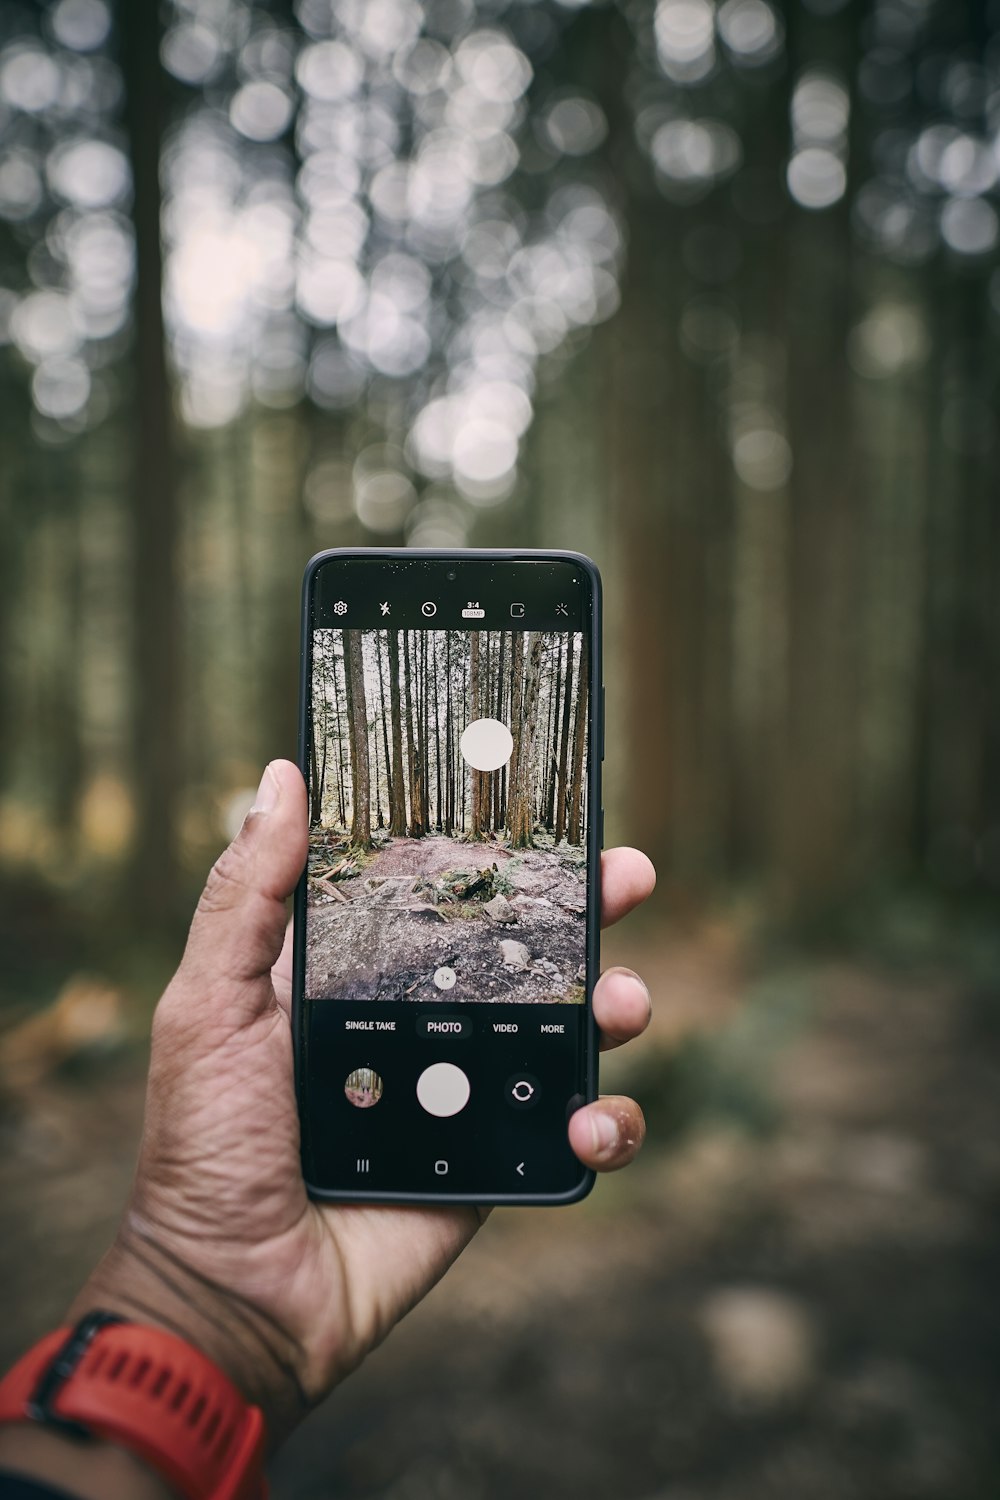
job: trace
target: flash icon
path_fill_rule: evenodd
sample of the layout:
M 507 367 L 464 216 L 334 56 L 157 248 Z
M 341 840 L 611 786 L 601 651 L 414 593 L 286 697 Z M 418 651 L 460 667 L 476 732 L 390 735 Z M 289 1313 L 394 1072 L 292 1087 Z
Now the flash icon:
M 381 616 L 385 617 L 390 615 L 390 605 L 388 601 L 380 603 Z

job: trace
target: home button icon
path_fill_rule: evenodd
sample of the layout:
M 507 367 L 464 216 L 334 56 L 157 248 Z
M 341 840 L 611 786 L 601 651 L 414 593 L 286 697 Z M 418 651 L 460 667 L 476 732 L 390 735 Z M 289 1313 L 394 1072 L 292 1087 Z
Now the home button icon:
M 436 1175 L 442 1176 L 447 1174 L 449 1169 L 449 1163 L 445 1160 L 437 1160 L 434 1164 L 434 1170 Z

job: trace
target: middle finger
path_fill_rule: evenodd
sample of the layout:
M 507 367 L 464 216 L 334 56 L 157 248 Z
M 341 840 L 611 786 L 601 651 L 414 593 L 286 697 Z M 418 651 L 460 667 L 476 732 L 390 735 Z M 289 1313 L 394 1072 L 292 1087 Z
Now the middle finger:
M 593 997 L 594 1015 L 601 1034 L 601 1051 L 610 1050 L 640 1035 L 648 1026 L 651 1016 L 651 1000 L 648 990 L 638 974 L 628 968 L 616 967 L 605 972 L 596 983 Z

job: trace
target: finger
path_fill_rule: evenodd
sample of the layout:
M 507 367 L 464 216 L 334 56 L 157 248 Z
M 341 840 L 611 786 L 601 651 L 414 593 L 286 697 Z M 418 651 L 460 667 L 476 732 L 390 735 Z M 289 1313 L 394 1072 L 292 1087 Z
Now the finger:
M 569 1120 L 569 1141 L 574 1152 L 584 1164 L 599 1172 L 615 1171 L 629 1164 L 639 1151 L 645 1136 L 645 1121 L 639 1105 L 632 1099 L 621 1096 L 602 1096 L 599 1100 L 576 1111 Z
M 640 976 L 628 968 L 616 967 L 605 972 L 596 984 L 593 997 L 594 1015 L 601 1033 L 601 1051 L 609 1050 L 637 1037 L 646 1029 L 651 1018 L 651 999 L 647 988 Z
M 602 856 L 601 874 L 602 892 L 602 927 L 613 925 L 648 898 L 656 885 L 656 873 L 651 861 L 640 851 L 625 846 L 606 850 Z
M 254 803 L 240 831 L 212 868 L 193 920 L 180 972 L 198 996 L 232 1006 L 242 1020 L 271 1008 L 275 1000 L 270 971 L 281 953 L 286 923 L 285 901 L 296 885 L 306 860 L 308 837 L 307 802 L 302 774 L 290 761 L 276 760 L 266 766 Z
M 272 968 L 271 975 L 276 1000 L 278 1004 L 286 1013 L 290 1013 L 293 978 L 294 928 L 294 920 L 288 920 L 280 954 Z

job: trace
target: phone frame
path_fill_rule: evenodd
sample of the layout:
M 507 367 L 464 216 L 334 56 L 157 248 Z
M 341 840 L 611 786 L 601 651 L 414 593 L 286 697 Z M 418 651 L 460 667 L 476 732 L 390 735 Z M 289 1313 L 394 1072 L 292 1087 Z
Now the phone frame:
M 303 577 L 302 599 L 297 763 L 309 788 L 309 747 L 311 739 L 312 592 L 315 575 L 321 567 L 335 560 L 374 559 L 480 562 L 566 561 L 586 572 L 591 585 L 590 652 L 590 688 L 588 699 L 587 791 L 588 795 L 586 941 L 587 978 L 585 1000 L 583 1104 L 597 1099 L 599 1040 L 593 1010 L 593 991 L 600 974 L 601 859 L 604 831 L 604 814 L 601 785 L 605 745 L 602 634 L 602 580 L 595 562 L 584 554 L 561 549 L 445 549 L 347 547 L 324 550 L 310 558 Z M 302 1149 L 303 1172 L 309 1197 L 322 1201 L 378 1204 L 556 1206 L 580 1201 L 589 1194 L 597 1177 L 592 1169 L 582 1167 L 579 1183 L 564 1193 L 520 1193 L 492 1194 L 429 1192 L 391 1193 L 318 1187 L 305 1177 L 305 1153 Z M 302 1133 L 305 1113 L 303 1052 L 305 957 L 305 931 L 309 865 L 305 866 L 294 896 L 292 1011 L 296 1104 Z

